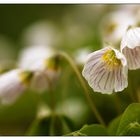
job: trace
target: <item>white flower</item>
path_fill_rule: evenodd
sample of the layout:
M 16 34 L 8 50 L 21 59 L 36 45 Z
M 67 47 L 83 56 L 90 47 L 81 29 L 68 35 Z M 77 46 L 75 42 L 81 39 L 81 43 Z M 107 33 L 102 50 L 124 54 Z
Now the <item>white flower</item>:
M 129 29 L 128 29 L 124 35 L 122 39 L 121 46 L 121 50 L 122 52 L 125 56 L 127 60 L 128 64 L 128 68 L 132 70 L 139 69 L 140 67 L 140 28 L 138 27 L 133 27 Z
M 40 70 L 44 69 L 44 63 L 43 61 L 48 58 L 52 56 L 53 55 L 53 51 L 50 47 L 46 46 L 30 46 L 25 48 L 24 48 L 21 53 L 19 57 L 18 67 L 22 69 L 26 69 L 36 71 L 36 70 Z
M 126 88 L 128 84 L 127 77 L 127 73 L 128 69 L 127 66 L 127 62 L 123 54 L 121 53 L 117 50 L 109 46 L 107 47 L 89 54 L 88 59 L 85 65 L 82 73 L 85 78 L 88 82 L 91 87 L 92 87 L 94 91 L 104 93 L 111 93 L 114 91 L 116 92 L 121 91 L 125 88 Z
M 108 15 L 104 19 L 103 24 L 100 26 L 102 27 L 101 30 L 103 38 L 103 41 L 106 42 L 111 42 L 115 44 L 115 45 L 119 43 L 120 43 L 122 37 L 128 27 L 128 26 L 133 25 L 137 24 L 136 23 L 136 19 L 134 15 L 130 12 L 125 10 L 120 10 L 113 12 Z
M 140 5 L 133 4 L 135 5 L 124 5 L 120 6 L 119 10 L 120 8 L 120 10 L 125 12 L 126 14 L 128 12 L 132 14 L 133 18 L 135 18 L 136 22 L 135 26 L 136 24 L 136 26 L 140 26 Z
M 33 46 L 31 45 L 48 46 L 54 46 L 60 42 L 61 38 L 61 33 L 55 24 L 52 23 L 44 20 L 40 21 L 38 21 L 32 24 L 26 29 L 24 31 L 22 37 L 23 43 L 26 45 Z
M 41 92 L 45 91 L 49 86 L 51 81 L 51 85 L 53 83 L 55 83 L 55 81 L 59 75 L 59 69 L 55 69 L 54 66 L 54 65 L 51 59 L 54 55 L 54 53 L 52 49 L 48 47 L 44 46 L 32 46 L 23 50 L 20 56 L 20 61 L 19 59 L 18 67 L 25 70 L 30 70 L 34 72 L 34 77 L 32 78 L 31 87 L 32 89 L 36 91 Z
M 45 73 L 42 71 L 36 71 L 34 74 L 33 79 L 32 77 L 31 85 L 30 85 L 32 90 L 36 91 L 40 93 L 41 93 L 47 89 L 48 89 L 49 85 L 49 84 L 46 77 Z
M 32 75 L 30 72 L 20 71 L 22 70 L 17 69 L 16 70 L 12 70 L 8 72 L 1 75 L 0 76 L 0 98 L 2 103 L 4 104 L 13 103 L 23 92 L 27 87 L 27 85 Z

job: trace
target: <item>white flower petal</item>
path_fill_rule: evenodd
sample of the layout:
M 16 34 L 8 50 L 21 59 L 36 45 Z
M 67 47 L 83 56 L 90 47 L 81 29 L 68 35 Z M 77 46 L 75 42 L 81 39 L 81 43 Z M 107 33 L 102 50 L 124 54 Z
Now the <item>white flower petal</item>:
M 44 60 L 52 56 L 53 52 L 52 49 L 49 48 L 45 46 L 32 46 L 28 47 L 24 49 L 23 50 L 20 55 L 18 66 L 20 68 L 28 70 L 40 70 L 41 68 L 41 71 L 44 67 Z
M 46 69 L 46 71 L 38 71 L 35 73 L 33 79 L 32 77 L 31 86 L 32 90 L 39 92 L 37 93 L 42 93 L 46 90 L 50 88 L 49 86 L 54 86 L 58 79 L 60 74 L 60 70 L 59 69 L 57 70 L 50 69 Z
M 1 102 L 4 103 L 13 103 L 22 93 L 25 89 L 26 88 L 24 84 L 23 86 L 22 80 L 21 82 L 19 75 L 19 72 L 22 72 L 19 70 L 13 70 L 11 71 L 1 75 L 0 78 L 0 94 Z
M 48 85 L 49 87 L 48 83 L 49 84 L 47 80 L 46 76 L 44 72 L 36 72 L 34 75 L 34 76 L 31 82 L 31 89 L 40 93 L 43 93 L 47 88 L 48 90 Z
M 127 66 L 127 62 L 123 54 L 121 54 L 118 50 L 114 49 L 109 46 L 110 47 L 107 47 L 98 51 L 92 53 L 88 59 L 87 63 L 86 63 L 82 72 L 83 75 L 88 82 L 88 84 L 92 87 L 94 91 L 103 93 L 107 93 L 109 94 L 113 92 L 114 91 L 116 92 L 121 91 L 125 88 L 127 87 L 127 70 L 128 72 Z M 113 57 L 112 59 L 112 54 L 107 54 L 107 58 L 104 58 L 104 55 L 106 55 L 106 53 L 111 53 L 107 51 L 109 51 L 114 52 Z
M 58 79 L 60 75 L 61 71 L 59 68 L 57 70 L 51 69 L 47 69 L 45 72 L 45 73 L 47 77 L 51 83 L 54 82 L 55 83 Z
M 105 71 L 105 69 L 101 69 L 103 70 L 99 71 L 97 75 L 95 80 L 94 81 L 94 85 L 95 91 L 99 92 L 102 91 L 102 93 L 107 93 L 108 91 L 108 93 L 112 92 L 113 88 L 112 89 L 108 89 L 107 91 L 106 86 L 106 82 L 108 82 L 107 78 L 108 80 L 108 77 L 109 71 Z
M 121 50 L 123 50 L 127 45 L 127 47 L 132 49 L 138 46 L 140 46 L 140 28 L 138 27 L 133 27 L 129 29 L 128 29 L 124 35 L 122 39 L 121 46 Z
M 90 73 L 91 73 L 98 68 L 101 64 L 99 58 L 100 60 L 101 56 L 105 53 L 105 51 L 109 50 L 106 48 L 103 49 L 99 51 L 96 51 L 92 53 L 87 56 L 87 62 L 84 67 L 82 74 L 86 76 L 84 77 L 88 80 L 89 75 L 90 77 Z
M 108 75 L 108 79 L 107 80 L 109 81 L 106 81 L 106 87 L 105 87 L 107 91 L 106 93 L 112 93 L 113 92 L 114 84 L 115 79 L 114 81 L 115 78 L 114 75 L 114 70 L 112 71 L 110 71 Z
M 91 52 L 90 49 L 86 48 L 81 48 L 83 49 L 78 50 L 74 55 L 76 63 L 82 65 L 86 62 L 86 56 Z
M 56 79 L 53 77 L 57 77 L 57 71 L 56 71 L 52 74 L 51 70 L 48 69 L 51 69 L 46 66 L 47 64 L 45 63 L 47 59 L 49 62 L 49 59 L 54 53 L 52 49 L 48 48 L 45 46 L 31 46 L 22 51 L 20 58 L 19 64 L 18 64 L 20 69 L 21 68 L 25 70 L 29 70 L 34 71 L 34 76 L 31 83 L 31 88 L 36 91 L 41 92 L 46 91 L 44 90 L 48 89 L 49 84 L 47 83 L 50 81 L 47 81 L 46 74 L 46 72 L 49 76 L 51 80 Z
M 126 58 L 128 62 L 128 66 L 130 70 L 132 70 L 139 69 L 140 67 L 140 46 L 137 47 L 133 48 L 135 49 L 131 49 L 127 47 L 124 48 L 123 51 L 122 51 Z
M 122 52 L 125 56 L 128 62 L 128 65 L 129 69 L 133 70 L 138 69 L 140 68 L 140 58 L 139 60 L 140 56 L 140 28 L 136 27 L 137 28 L 132 27 L 134 28 L 129 29 L 125 34 L 122 39 L 121 46 L 121 50 Z
M 121 67 L 115 70 L 115 92 L 118 92 L 123 90 L 125 86 L 126 88 L 128 86 L 127 77 L 123 72 L 122 68 Z
M 117 58 L 120 60 L 121 60 L 122 65 L 126 67 L 127 67 L 127 61 L 125 57 L 122 53 L 115 49 L 113 49 L 115 53 Z

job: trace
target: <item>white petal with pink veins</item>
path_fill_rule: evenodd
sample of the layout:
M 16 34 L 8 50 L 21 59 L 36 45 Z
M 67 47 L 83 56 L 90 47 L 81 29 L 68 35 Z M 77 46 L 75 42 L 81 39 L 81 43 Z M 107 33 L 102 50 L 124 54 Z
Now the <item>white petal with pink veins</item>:
M 123 54 L 121 53 L 117 50 L 109 46 L 107 47 L 102 49 L 98 51 L 96 51 L 90 54 L 82 72 L 83 75 L 88 82 L 88 84 L 92 87 L 94 91 L 98 92 L 112 94 L 110 93 L 121 91 L 125 88 L 126 88 L 128 83 L 127 78 L 127 73 L 128 69 L 127 66 L 127 62 Z

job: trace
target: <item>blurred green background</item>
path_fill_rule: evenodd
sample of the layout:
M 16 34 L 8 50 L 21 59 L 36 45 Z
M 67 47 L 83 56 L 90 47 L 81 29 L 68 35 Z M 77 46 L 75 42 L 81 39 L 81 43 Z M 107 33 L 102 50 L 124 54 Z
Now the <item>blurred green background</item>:
M 52 37 L 49 41 L 49 45 L 54 48 L 59 50 L 63 50 L 69 54 L 74 57 L 75 52 L 82 48 L 87 48 L 93 51 L 102 48 L 102 39 L 100 35 L 100 24 L 104 16 L 113 11 L 117 9 L 121 5 L 97 5 L 93 4 L 89 5 L 72 4 L 66 5 L 52 4 L 32 4 L 28 5 L 24 4 L 22 5 L 16 4 L 2 5 L 1 3 L 0 8 L 0 63 L 3 67 L 7 62 L 8 67 L 13 67 L 16 65 L 21 49 L 26 46 L 31 45 L 30 37 L 28 37 L 28 32 L 32 26 L 39 29 L 42 24 L 43 28 L 40 30 L 43 30 L 45 25 L 48 26 L 48 23 L 57 29 L 53 31 Z M 71 132 L 79 129 L 85 124 L 98 123 L 95 117 L 91 111 L 84 96 L 83 91 L 75 75 L 68 64 L 64 62 L 61 76 L 57 85 L 54 91 L 55 95 L 56 104 L 56 108 L 58 108 L 59 115 L 62 116 L 62 113 L 67 118 L 65 124 L 69 126 L 70 130 L 66 131 L 64 125 L 64 132 L 58 132 L 60 125 L 56 125 L 54 129 L 57 129 L 54 132 L 55 135 L 63 135 L 67 132 Z M 10 105 L 0 105 L 0 135 L 25 135 L 29 129 L 36 117 L 38 102 L 38 93 L 32 92 L 34 91 L 27 90 L 14 104 Z M 121 99 L 120 102 L 120 112 L 116 110 L 115 98 L 115 94 L 109 95 L 103 95 L 99 93 L 95 93 L 91 90 L 93 100 L 105 120 L 107 124 L 114 118 L 127 107 L 131 102 L 131 98 L 127 95 L 128 89 L 127 89 L 122 92 L 117 94 Z M 43 123 L 47 125 L 41 127 L 38 135 L 50 135 L 48 132 L 49 119 Z M 45 93 L 40 95 L 45 102 L 49 104 L 49 93 L 46 91 Z M 134 73 L 132 71 L 132 75 L 136 76 L 140 72 Z M 79 68 L 82 72 L 82 66 L 79 66 Z M 135 82 L 139 83 L 140 78 Z M 59 123 L 62 124 L 61 120 Z M 56 119 L 58 121 L 60 120 Z

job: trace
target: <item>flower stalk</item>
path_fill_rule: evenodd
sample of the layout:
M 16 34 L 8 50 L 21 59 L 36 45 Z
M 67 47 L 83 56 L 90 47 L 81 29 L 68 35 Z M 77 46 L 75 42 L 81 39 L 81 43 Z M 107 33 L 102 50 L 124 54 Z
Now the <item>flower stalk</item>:
M 64 58 L 70 65 L 75 73 L 80 83 L 84 90 L 84 94 L 88 102 L 90 107 L 91 107 L 91 109 L 95 115 L 97 119 L 101 124 L 105 126 L 105 123 L 97 109 L 93 101 L 91 100 L 90 93 L 85 83 L 85 82 L 82 77 L 79 71 L 79 70 L 76 65 L 73 61 L 71 57 L 67 54 L 64 52 L 59 52 L 58 54 L 59 56 Z

